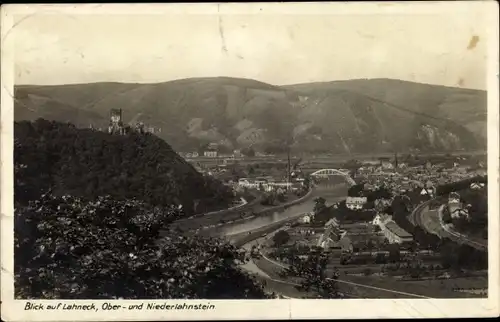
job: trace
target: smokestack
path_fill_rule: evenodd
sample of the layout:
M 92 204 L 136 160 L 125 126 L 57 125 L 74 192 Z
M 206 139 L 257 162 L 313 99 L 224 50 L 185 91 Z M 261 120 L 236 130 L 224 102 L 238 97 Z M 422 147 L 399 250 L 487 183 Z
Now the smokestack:
M 287 190 L 289 189 L 289 185 L 291 181 L 291 169 L 290 152 L 290 148 L 288 145 L 287 153 L 288 163 L 287 180 Z

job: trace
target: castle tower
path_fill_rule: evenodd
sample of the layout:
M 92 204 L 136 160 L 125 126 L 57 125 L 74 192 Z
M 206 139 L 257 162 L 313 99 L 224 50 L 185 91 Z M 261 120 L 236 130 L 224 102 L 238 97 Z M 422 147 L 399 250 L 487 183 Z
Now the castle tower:
M 122 117 L 122 110 L 120 109 L 111 109 L 110 112 L 110 121 L 108 131 L 110 133 L 116 133 L 123 134 L 124 132 Z

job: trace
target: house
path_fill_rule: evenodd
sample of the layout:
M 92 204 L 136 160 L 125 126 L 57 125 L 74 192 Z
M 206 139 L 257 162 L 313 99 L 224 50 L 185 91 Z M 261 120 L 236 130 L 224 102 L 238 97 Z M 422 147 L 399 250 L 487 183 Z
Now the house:
M 393 221 L 391 220 L 381 227 L 384 234 L 384 235 L 391 244 L 397 243 L 400 244 L 404 242 L 409 242 L 413 240 L 413 239 L 412 235 L 407 232 L 400 227 Z
M 374 185 L 367 183 L 366 182 L 363 186 L 363 190 L 367 191 L 371 191 L 375 190 L 375 189 Z
M 383 226 L 387 223 L 392 220 L 392 216 L 389 215 L 384 213 L 378 213 L 374 218 L 372 222 L 373 225 L 378 226 L 382 229 L 382 225 Z
M 452 211 L 454 212 L 450 212 L 451 218 L 464 218 L 468 219 L 469 218 L 469 214 L 467 209 L 460 208 L 456 208 Z
M 217 156 L 217 151 L 213 151 L 209 150 L 208 151 L 204 151 L 204 155 L 205 157 L 209 157 L 216 158 Z
M 346 202 L 346 206 L 348 209 L 355 210 L 361 210 L 367 202 L 367 198 L 365 197 L 347 197 Z
M 339 227 L 339 223 L 337 219 L 335 218 L 333 218 L 331 219 L 325 223 L 325 229 L 326 229 L 330 227 Z
M 382 211 L 384 210 L 391 205 L 391 200 L 389 199 L 376 199 L 374 202 L 374 206 L 377 211 Z
M 434 196 L 434 189 L 427 188 L 423 188 L 420 193 L 422 195 L 426 195 L 432 197 Z
M 399 189 L 401 193 L 405 193 L 411 191 L 411 185 L 407 182 L 405 182 L 401 184 L 400 189 Z
M 484 187 L 484 183 L 472 183 L 470 186 L 470 188 L 474 190 L 478 190 Z
M 208 150 L 217 150 L 219 146 L 219 144 L 215 143 L 209 143 L 208 146 Z
M 449 195 L 448 201 L 449 205 L 451 203 L 460 203 L 460 196 L 459 194 L 455 192 L 451 192 Z
M 339 240 L 338 244 L 339 244 L 342 251 L 343 252 L 348 253 L 352 253 L 353 251 L 353 244 L 351 239 L 346 235 L 345 235 Z

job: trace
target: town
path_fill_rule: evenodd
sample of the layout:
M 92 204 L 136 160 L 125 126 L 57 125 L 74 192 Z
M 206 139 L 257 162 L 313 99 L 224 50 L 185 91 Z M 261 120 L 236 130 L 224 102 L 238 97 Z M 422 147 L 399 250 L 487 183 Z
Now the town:
M 235 153 L 231 155 L 218 155 L 213 143 L 203 157 L 197 157 L 195 153 L 187 153 L 183 156 L 205 175 L 214 176 L 236 191 L 252 192 L 267 201 L 270 196 L 280 196 L 281 200 L 288 200 L 304 189 L 313 189 L 315 197 L 303 202 L 301 210 L 307 205 L 311 208 L 301 216 L 293 218 L 256 238 L 246 246 L 248 254 L 255 264 L 251 269 L 254 273 L 287 281 L 297 279 L 288 273 L 297 262 L 318 251 L 326 257 L 325 276 L 346 278 L 350 281 L 372 284 L 392 285 L 392 289 L 404 292 L 415 288 L 434 297 L 467 296 L 485 296 L 487 290 L 487 228 L 477 217 L 487 217 L 487 212 L 479 209 L 478 199 L 466 200 L 473 194 L 482 196 L 481 202 L 485 203 L 487 193 L 485 157 L 475 155 L 439 155 L 419 156 L 413 155 L 356 159 L 339 162 L 325 162 L 325 156 L 316 165 L 313 158 L 283 156 L 246 156 Z M 468 256 L 475 256 L 472 264 L 462 264 L 460 268 L 448 258 L 446 253 L 454 244 Z M 346 196 L 329 203 L 321 194 L 340 184 L 348 187 Z M 344 295 L 350 297 L 367 297 L 367 292 L 353 291 L 353 287 L 343 287 Z M 211 229 L 234 222 L 228 219 L 215 225 L 205 225 L 202 229 Z M 335 169 L 329 172 L 319 167 Z M 393 292 L 381 296 L 394 296 Z M 280 214 L 280 220 L 287 216 Z M 447 188 L 456 185 L 460 188 Z

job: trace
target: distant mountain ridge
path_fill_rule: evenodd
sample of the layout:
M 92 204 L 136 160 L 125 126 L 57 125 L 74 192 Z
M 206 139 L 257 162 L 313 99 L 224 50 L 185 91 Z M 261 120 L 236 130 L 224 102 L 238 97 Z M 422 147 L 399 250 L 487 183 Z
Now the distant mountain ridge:
M 70 122 L 84 128 L 92 124 L 97 127 L 107 127 L 110 108 L 122 108 L 125 123 L 141 121 L 150 126 L 161 127 L 162 131 L 156 135 L 164 139 L 178 151 L 192 151 L 207 143 L 217 143 L 229 150 L 252 146 L 255 150 L 276 153 L 281 152 L 288 143 L 299 152 L 364 153 L 395 151 L 434 151 L 438 152 L 485 149 L 486 143 L 486 117 L 487 107 L 485 91 L 422 84 L 390 79 L 364 79 L 278 86 L 248 79 L 218 77 L 214 78 L 192 78 L 152 84 L 101 83 L 47 86 L 20 85 L 15 87 L 15 120 L 33 120 L 40 117 L 63 122 Z

